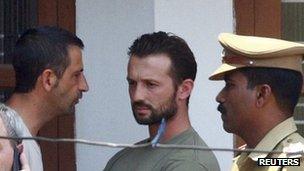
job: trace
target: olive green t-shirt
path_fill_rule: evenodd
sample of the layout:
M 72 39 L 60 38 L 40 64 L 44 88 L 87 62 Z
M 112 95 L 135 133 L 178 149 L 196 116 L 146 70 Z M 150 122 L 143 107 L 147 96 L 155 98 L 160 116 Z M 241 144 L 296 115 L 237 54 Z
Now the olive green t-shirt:
M 220 171 L 219 166 L 214 154 L 209 151 L 196 150 L 188 149 L 174 149 L 154 148 L 150 146 L 148 147 L 138 148 L 134 149 L 130 148 L 126 148 L 122 150 L 112 157 L 105 167 L 104 171 L 172 171 L 170 170 L 179 171 Z M 190 128 L 179 135 L 178 135 L 163 144 L 166 144 L 194 145 L 208 147 L 201 138 L 196 132 L 193 128 Z M 145 143 L 149 141 L 148 139 L 137 144 Z

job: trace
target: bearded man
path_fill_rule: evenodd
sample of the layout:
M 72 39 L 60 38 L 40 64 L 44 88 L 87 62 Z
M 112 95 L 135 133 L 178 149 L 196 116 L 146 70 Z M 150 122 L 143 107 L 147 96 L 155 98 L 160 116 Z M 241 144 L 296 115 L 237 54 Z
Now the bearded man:
M 194 145 L 208 147 L 198 134 L 192 127 L 189 119 L 188 110 L 189 97 L 193 88 L 197 70 L 197 65 L 193 54 L 186 42 L 181 38 L 172 34 L 163 32 L 155 32 L 157 33 L 145 34 L 135 40 L 129 50 L 128 54 L 130 57 L 128 65 L 128 70 L 127 79 L 129 86 L 129 93 L 133 112 L 135 119 L 139 124 L 148 125 L 150 137 L 136 144 L 150 143 L 155 137 L 163 120 L 167 124 L 159 141 L 159 143 L 166 144 Z M 209 151 L 202 151 L 191 149 L 164 149 L 149 147 L 138 148 L 134 149 L 130 148 L 123 149 L 110 159 L 105 169 L 107 171 L 114 171 L 118 170 L 131 171 L 148 171 L 153 170 L 157 171 L 164 170 L 204 170 L 215 171 L 220 170 L 219 166 L 214 154 Z

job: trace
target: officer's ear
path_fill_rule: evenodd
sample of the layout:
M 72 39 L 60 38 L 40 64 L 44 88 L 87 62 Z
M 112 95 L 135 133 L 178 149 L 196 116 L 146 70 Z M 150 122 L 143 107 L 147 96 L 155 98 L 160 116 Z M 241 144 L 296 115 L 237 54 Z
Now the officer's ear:
M 53 70 L 49 69 L 45 69 L 40 76 L 42 78 L 40 78 L 42 83 L 42 87 L 47 91 L 51 91 L 53 88 L 57 86 L 58 82 L 58 78 Z
M 191 93 L 194 86 L 194 81 L 191 79 L 185 79 L 178 87 L 177 95 L 178 99 L 185 100 L 189 97 Z
M 272 96 L 272 91 L 271 87 L 267 84 L 261 84 L 263 85 L 259 85 L 255 87 L 256 91 L 256 106 L 260 108 L 261 107 L 262 107 L 266 104 L 268 103 Z

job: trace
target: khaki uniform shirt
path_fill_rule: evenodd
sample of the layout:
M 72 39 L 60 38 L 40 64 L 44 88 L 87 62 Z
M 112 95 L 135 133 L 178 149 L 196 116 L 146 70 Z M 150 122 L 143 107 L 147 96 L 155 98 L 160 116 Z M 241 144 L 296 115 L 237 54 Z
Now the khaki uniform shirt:
M 304 163 L 303 159 L 304 159 L 303 155 L 288 155 L 285 153 L 256 153 L 252 152 L 248 154 L 247 152 L 243 152 L 233 160 L 232 171 L 304 171 Z M 275 150 L 273 151 L 296 152 L 303 152 L 304 148 L 304 138 L 296 132 L 297 130 L 296 126 L 292 117 L 287 119 L 275 127 L 268 133 L 266 135 L 258 144 L 254 149 L 255 150 L 270 151 Z M 258 166 L 257 164 L 258 158 L 300 158 L 300 166 Z

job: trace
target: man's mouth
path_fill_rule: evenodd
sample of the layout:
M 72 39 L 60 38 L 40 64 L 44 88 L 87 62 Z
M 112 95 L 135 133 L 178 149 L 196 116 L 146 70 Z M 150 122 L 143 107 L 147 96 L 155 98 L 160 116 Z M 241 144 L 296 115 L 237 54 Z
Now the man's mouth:
M 80 93 L 78 97 L 80 100 L 82 97 L 82 93 Z
M 138 110 L 148 110 L 149 108 L 145 106 L 139 106 L 134 109 Z
M 224 104 L 219 104 L 217 108 L 218 111 L 224 115 L 226 114 L 226 110 L 224 106 L 222 105 Z
M 146 115 L 150 113 L 151 109 L 151 107 L 143 102 L 137 102 L 133 103 L 132 107 L 134 112 L 138 115 Z
M 139 114 L 143 114 L 148 112 L 149 110 L 150 112 L 150 108 L 146 106 L 137 106 L 136 108 L 135 106 L 135 111 Z
M 82 98 L 82 94 L 80 93 L 77 97 L 77 98 L 74 103 L 77 104 L 78 104 L 80 99 Z

